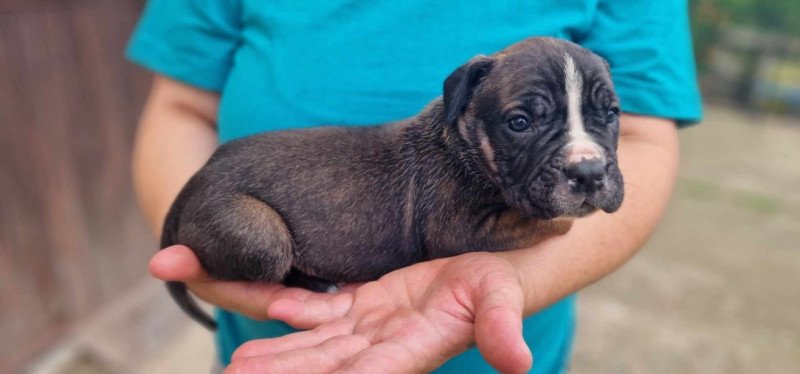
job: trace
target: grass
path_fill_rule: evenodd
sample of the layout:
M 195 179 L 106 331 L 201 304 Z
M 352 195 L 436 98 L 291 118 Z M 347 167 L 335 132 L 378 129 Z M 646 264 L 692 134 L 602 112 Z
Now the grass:
M 694 178 L 683 178 L 678 181 L 677 191 L 687 197 L 691 199 L 724 204 L 740 208 L 759 215 L 773 215 L 779 213 L 782 209 L 783 203 L 778 197 L 763 193 L 732 188 L 715 183 L 711 181 Z

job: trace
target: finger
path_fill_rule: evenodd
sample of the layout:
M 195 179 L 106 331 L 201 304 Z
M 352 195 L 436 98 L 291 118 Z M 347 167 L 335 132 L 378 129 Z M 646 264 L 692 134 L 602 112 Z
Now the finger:
M 191 249 L 182 245 L 175 245 L 166 248 L 156 253 L 150 262 L 150 270 L 154 277 L 166 281 L 178 281 L 186 283 L 193 293 L 208 302 L 228 310 L 236 311 L 255 319 L 268 319 L 268 307 L 276 300 L 284 299 L 301 301 L 314 300 L 326 300 L 335 296 L 330 294 L 316 293 L 298 288 L 288 288 L 279 284 L 233 281 L 221 281 L 211 278 L 204 270 L 197 257 Z M 340 310 L 342 304 L 340 300 L 334 304 Z M 319 324 L 307 323 L 305 329 Z M 299 324 L 304 320 L 297 318 Z
M 501 372 L 506 373 L 524 373 L 530 370 L 533 358 L 522 336 L 522 317 L 524 296 L 519 284 L 509 276 L 500 274 L 492 281 L 485 281 L 475 292 L 476 307 L 475 328 L 475 336 L 477 347 L 488 363 Z
M 164 281 L 175 281 L 188 282 L 207 281 L 211 279 L 202 267 L 197 257 L 191 249 L 182 245 L 175 245 L 163 249 L 155 254 L 152 258 L 149 264 L 149 269 L 152 275 L 157 278 Z
M 350 293 L 343 293 L 341 294 L 329 295 L 325 298 L 314 295 L 310 295 L 302 299 L 298 298 L 293 299 L 287 298 L 276 300 L 271 304 L 268 310 L 269 317 L 275 319 L 280 320 L 298 329 L 309 329 L 334 320 L 344 317 L 351 308 L 354 296 Z
M 370 343 L 366 338 L 358 335 L 340 335 L 328 339 L 313 347 L 288 351 L 280 354 L 235 358 L 225 371 L 229 374 L 234 373 L 253 373 L 257 372 L 274 373 L 329 373 L 337 369 L 353 356 L 359 352 L 369 347 Z
M 339 288 L 338 293 L 352 293 L 356 292 L 357 289 L 363 285 L 364 285 L 364 282 L 360 282 L 358 283 L 348 283 L 340 287 Z
M 207 282 L 186 283 L 192 292 L 200 298 L 208 302 L 224 309 L 237 312 L 243 314 L 252 319 L 261 320 L 265 320 L 269 318 L 268 309 L 272 302 L 280 297 L 281 291 L 285 290 L 284 286 L 279 284 L 244 282 L 211 281 Z
M 187 283 L 190 289 L 201 298 L 225 309 L 236 311 L 258 320 L 277 318 L 270 315 L 269 310 L 271 305 L 279 301 L 311 302 L 316 301 L 324 301 L 334 298 L 337 294 L 318 293 L 298 288 L 288 288 L 280 284 L 271 283 L 243 282 L 209 281 L 210 282 Z M 296 316 L 297 324 L 302 324 L 308 328 L 312 328 L 319 325 L 303 320 Z M 337 305 L 342 302 L 338 300 Z
M 274 338 L 252 340 L 245 343 L 238 347 L 232 356 L 232 360 L 267 355 L 275 355 L 289 351 L 313 347 L 327 340 L 340 335 L 351 334 L 353 331 L 353 323 L 343 320 L 336 323 L 328 324 L 312 330 L 297 332 Z

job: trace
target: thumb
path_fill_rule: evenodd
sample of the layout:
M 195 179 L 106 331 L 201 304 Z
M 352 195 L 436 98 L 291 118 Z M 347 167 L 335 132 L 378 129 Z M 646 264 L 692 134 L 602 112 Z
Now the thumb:
M 495 368 L 503 373 L 524 373 L 531 369 L 533 357 L 522 336 L 522 316 L 524 300 L 524 295 L 518 281 L 512 275 L 503 273 L 488 274 L 475 291 L 474 300 L 476 300 L 475 337 L 477 346 L 483 357 Z
M 189 247 L 182 245 L 174 245 L 163 249 L 155 254 L 151 259 L 149 263 L 149 269 L 152 275 L 160 280 L 167 281 L 196 282 L 211 279 L 204 270 L 197 257 Z

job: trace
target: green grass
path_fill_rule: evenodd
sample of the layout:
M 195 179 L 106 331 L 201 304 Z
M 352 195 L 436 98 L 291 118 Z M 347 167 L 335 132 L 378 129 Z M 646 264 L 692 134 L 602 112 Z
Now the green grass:
M 781 211 L 783 203 L 779 198 L 765 193 L 732 188 L 715 183 L 711 181 L 694 178 L 683 178 L 678 181 L 677 192 L 691 199 L 730 205 L 761 215 L 772 215 Z
M 781 201 L 774 197 L 764 194 L 756 193 L 748 191 L 730 191 L 730 197 L 739 205 L 753 212 L 761 214 L 773 214 L 779 212 L 781 205 Z

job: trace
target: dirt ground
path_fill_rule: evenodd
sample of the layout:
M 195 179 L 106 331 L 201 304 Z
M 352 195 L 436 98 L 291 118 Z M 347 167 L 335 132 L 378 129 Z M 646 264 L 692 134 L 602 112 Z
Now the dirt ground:
M 800 184 L 800 120 L 755 116 L 716 106 L 708 106 L 704 124 L 682 130 L 682 166 L 679 182 L 669 211 L 651 242 L 631 261 L 615 273 L 580 293 L 578 335 L 570 372 L 576 373 L 800 373 Z M 139 307 L 137 333 L 153 344 L 133 346 L 120 336 L 119 321 L 101 318 L 90 334 L 71 345 L 70 351 L 85 359 L 58 366 L 58 353 L 50 355 L 49 366 L 38 366 L 33 372 L 103 373 L 107 372 L 172 373 L 207 373 L 213 359 L 212 337 L 197 325 L 185 322 L 175 308 L 165 308 L 171 303 L 157 282 L 149 281 L 132 299 L 146 300 L 152 307 Z
M 583 291 L 579 300 L 579 330 L 572 369 L 576 373 L 800 373 L 800 120 L 760 117 L 712 106 L 707 108 L 706 121 L 701 125 L 681 131 L 682 155 L 680 179 L 669 211 L 652 240 L 637 256 L 617 272 Z

